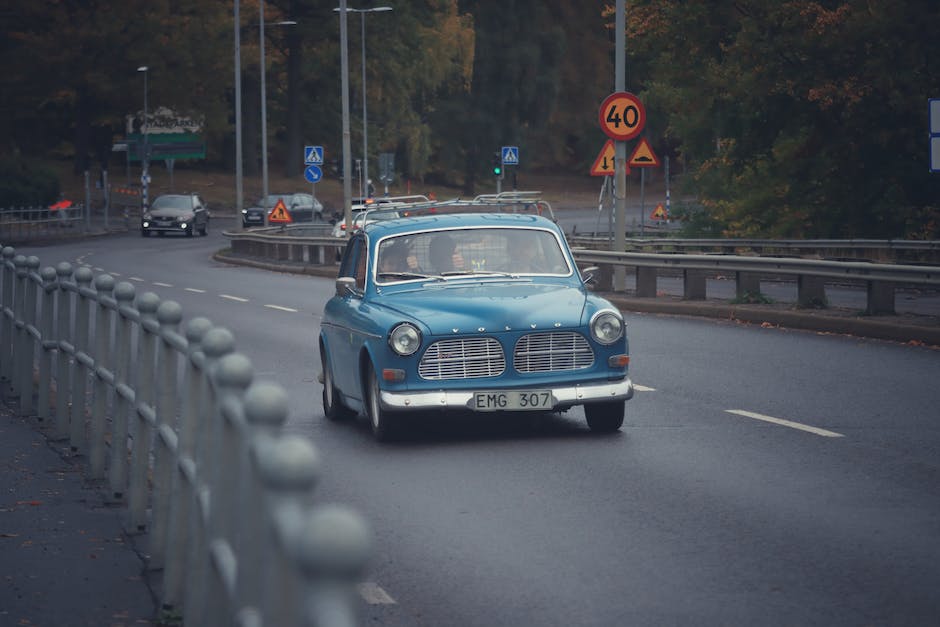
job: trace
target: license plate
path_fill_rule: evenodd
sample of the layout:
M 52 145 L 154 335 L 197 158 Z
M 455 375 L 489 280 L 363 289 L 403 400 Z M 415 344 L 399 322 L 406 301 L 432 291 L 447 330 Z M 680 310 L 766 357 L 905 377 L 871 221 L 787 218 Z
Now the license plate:
M 470 409 L 477 411 L 543 411 L 552 409 L 554 405 L 554 399 L 550 390 L 512 390 L 510 391 L 483 391 L 474 393 L 469 404 Z

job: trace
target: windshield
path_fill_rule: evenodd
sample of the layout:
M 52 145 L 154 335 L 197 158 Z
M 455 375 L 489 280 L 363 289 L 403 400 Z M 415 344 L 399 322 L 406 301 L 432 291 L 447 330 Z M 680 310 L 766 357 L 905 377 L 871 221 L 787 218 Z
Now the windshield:
M 185 213 L 194 211 L 192 201 L 189 196 L 161 196 L 154 200 L 150 210 L 160 210 L 166 212 L 172 212 Z
M 554 233 L 548 230 L 528 228 L 478 228 L 428 232 L 385 238 L 379 245 L 375 269 L 377 282 L 382 283 L 429 277 L 447 277 L 479 274 L 518 275 L 569 275 L 571 271 L 558 239 Z
M 267 200 L 265 203 L 264 197 L 260 198 L 257 204 L 260 206 L 268 208 L 273 208 L 277 204 L 278 200 L 283 199 L 284 203 L 288 206 L 291 204 L 292 194 L 271 194 L 267 196 Z

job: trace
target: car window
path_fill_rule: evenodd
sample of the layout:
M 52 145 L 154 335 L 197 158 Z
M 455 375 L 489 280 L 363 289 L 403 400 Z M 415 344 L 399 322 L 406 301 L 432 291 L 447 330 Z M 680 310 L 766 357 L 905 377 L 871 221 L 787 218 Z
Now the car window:
M 365 288 L 366 264 L 366 257 L 365 242 L 362 236 L 352 237 L 346 248 L 340 267 L 338 276 L 343 277 L 352 277 L 356 279 L 356 287 L 361 290 Z
M 549 230 L 526 228 L 479 228 L 429 232 L 418 234 L 412 237 L 410 252 L 423 272 L 442 276 L 473 273 L 544 274 L 569 275 L 571 271 L 555 234 Z

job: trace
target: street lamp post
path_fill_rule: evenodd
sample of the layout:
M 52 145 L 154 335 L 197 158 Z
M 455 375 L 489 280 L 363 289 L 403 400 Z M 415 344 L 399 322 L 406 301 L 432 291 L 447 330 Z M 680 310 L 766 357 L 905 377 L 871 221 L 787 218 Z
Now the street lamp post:
M 242 230 L 242 211 L 244 206 L 243 201 L 243 163 L 242 130 L 241 73 L 240 24 L 240 0 L 234 0 L 234 32 L 235 102 L 236 186 L 235 229 Z
M 264 0 L 260 0 L 259 6 L 260 18 L 259 30 L 260 38 L 260 50 L 261 102 L 262 176 L 262 191 L 263 195 L 262 208 L 266 209 L 265 203 L 267 202 L 269 193 L 268 180 L 267 134 L 266 91 L 265 31 Z M 295 21 L 282 21 L 274 23 L 274 25 L 296 25 Z M 265 223 L 267 223 L 267 211 L 265 211 Z
M 347 12 L 359 13 L 361 16 L 361 53 L 362 75 L 362 101 L 363 123 L 363 157 L 362 180 L 365 181 L 365 188 L 361 184 L 360 195 L 361 200 L 366 195 L 365 191 L 369 186 L 368 163 L 367 116 L 366 77 L 366 38 L 365 21 L 366 13 L 391 11 L 394 9 L 388 5 L 366 9 L 345 8 Z M 342 8 L 335 8 L 334 11 L 339 12 Z
M 148 141 L 149 127 L 147 122 L 148 112 L 148 82 L 149 66 L 139 66 L 136 71 L 144 73 L 144 101 L 143 118 L 141 126 L 141 130 L 144 140 L 144 146 L 143 153 L 141 157 L 142 169 L 141 181 L 142 187 L 142 201 L 143 209 L 149 208 L 149 145 Z

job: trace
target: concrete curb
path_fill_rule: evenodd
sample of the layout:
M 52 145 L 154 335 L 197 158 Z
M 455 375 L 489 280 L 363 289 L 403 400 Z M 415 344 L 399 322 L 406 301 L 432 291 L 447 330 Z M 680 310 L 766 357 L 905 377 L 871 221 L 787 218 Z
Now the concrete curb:
M 930 317 L 911 319 L 901 316 L 864 317 L 850 311 L 829 309 L 823 310 L 797 310 L 791 305 L 765 305 L 733 304 L 726 301 L 686 301 L 673 297 L 639 298 L 616 293 L 599 293 L 622 311 L 713 318 L 752 324 L 777 326 L 826 333 L 841 334 L 915 344 L 923 344 L 940 348 L 940 320 Z M 335 278 L 339 267 L 286 262 L 274 262 L 234 255 L 229 249 L 214 253 L 213 259 L 220 262 L 253 267 L 271 271 Z

